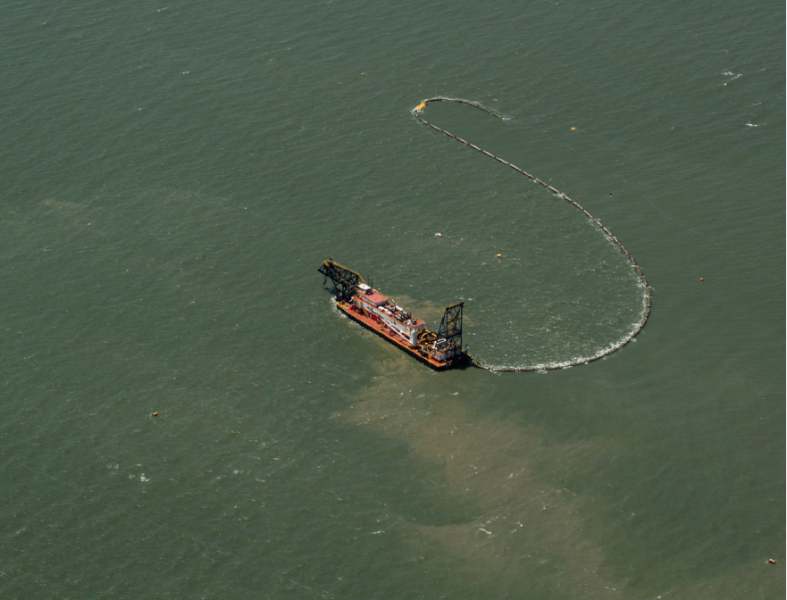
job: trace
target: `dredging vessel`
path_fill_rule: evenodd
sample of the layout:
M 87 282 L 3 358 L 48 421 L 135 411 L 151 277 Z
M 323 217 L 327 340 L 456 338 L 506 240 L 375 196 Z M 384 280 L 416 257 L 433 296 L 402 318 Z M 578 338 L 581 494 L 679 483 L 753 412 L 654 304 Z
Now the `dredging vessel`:
M 445 370 L 470 364 L 470 355 L 462 345 L 462 322 L 464 301 L 447 306 L 437 332 L 433 332 L 426 328 L 425 322 L 396 304 L 394 300 L 387 297 L 366 283 L 360 274 L 328 258 L 317 270 L 325 276 L 324 285 L 329 279 L 333 282 L 336 307 L 348 317 L 388 341 L 435 370 Z

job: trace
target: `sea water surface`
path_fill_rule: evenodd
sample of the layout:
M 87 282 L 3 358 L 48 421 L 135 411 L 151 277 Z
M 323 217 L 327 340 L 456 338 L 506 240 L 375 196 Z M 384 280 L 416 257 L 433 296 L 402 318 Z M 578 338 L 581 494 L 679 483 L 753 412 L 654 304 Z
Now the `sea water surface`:
M 106 1 L 57 4 L 17 0 L 0 7 L 0 332 L 0 597 L 9 598 L 523 599 L 783 598 L 785 593 L 785 231 L 784 8 L 776 4 L 719 2 L 453 3 Z M 653 315 L 635 344 L 590 365 L 541 374 L 494 374 L 474 369 L 436 374 L 338 314 L 316 268 L 331 255 L 436 327 L 444 305 L 465 300 L 465 340 L 480 361 L 498 365 L 548 364 L 591 354 L 623 337 L 642 314 L 642 291 L 626 258 L 577 210 L 527 179 L 419 124 L 409 112 L 424 98 L 439 95 L 472 99 L 504 115 L 501 121 L 465 106 L 430 104 L 429 120 L 516 164 L 575 199 L 608 227 L 637 259 L 653 288 Z

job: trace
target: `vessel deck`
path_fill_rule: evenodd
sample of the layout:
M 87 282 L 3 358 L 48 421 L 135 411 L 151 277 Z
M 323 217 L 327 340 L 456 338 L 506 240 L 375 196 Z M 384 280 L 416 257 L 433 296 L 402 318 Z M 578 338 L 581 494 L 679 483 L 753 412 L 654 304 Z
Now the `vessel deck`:
M 412 348 L 403 340 L 394 334 L 389 333 L 388 329 L 380 322 L 355 312 L 351 308 L 352 304 L 342 301 L 337 301 L 336 305 L 347 316 L 391 343 L 397 346 L 428 366 L 435 370 L 441 371 L 457 367 L 464 363 L 469 356 L 465 354 L 458 360 L 454 360 L 446 362 L 439 362 L 421 354 L 417 348 Z

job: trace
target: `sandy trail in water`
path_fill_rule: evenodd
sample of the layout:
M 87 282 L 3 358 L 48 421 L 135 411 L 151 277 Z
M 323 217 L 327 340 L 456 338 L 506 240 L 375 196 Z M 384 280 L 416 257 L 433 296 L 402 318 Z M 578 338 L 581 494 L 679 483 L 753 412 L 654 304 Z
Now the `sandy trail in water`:
M 419 458 L 443 468 L 445 489 L 447 499 L 460 495 L 475 511 L 476 518 L 466 522 L 434 525 L 405 522 L 406 534 L 421 546 L 440 548 L 463 563 L 463 572 L 505 595 L 524 588 L 536 596 L 576 598 L 640 598 L 640 594 L 626 588 L 627 581 L 616 578 L 599 545 L 591 538 L 583 523 L 583 512 L 588 515 L 597 499 L 580 496 L 560 485 L 562 469 L 591 468 L 599 461 L 607 461 L 620 451 L 612 442 L 597 439 L 571 444 L 547 443 L 545 431 L 473 412 L 471 400 L 444 390 L 445 380 L 401 356 L 379 366 L 381 373 L 350 408 L 335 416 L 361 426 L 373 428 L 397 442 L 405 442 Z M 716 579 L 695 582 L 664 591 L 664 598 L 717 598 L 720 589 L 730 590 L 732 599 L 763 588 L 751 578 L 763 567 L 753 563 Z

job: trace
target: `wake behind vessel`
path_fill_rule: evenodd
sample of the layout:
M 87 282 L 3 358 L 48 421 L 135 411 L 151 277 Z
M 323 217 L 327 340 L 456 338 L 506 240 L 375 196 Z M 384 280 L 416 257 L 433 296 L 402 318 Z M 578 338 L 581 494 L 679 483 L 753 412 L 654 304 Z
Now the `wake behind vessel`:
M 469 354 L 462 347 L 462 319 L 464 301 L 446 307 L 438 332 L 433 332 L 426 328 L 425 323 L 367 284 L 360 274 L 328 258 L 317 271 L 333 282 L 337 308 L 350 318 L 392 343 L 435 370 L 443 370 L 469 364 Z

